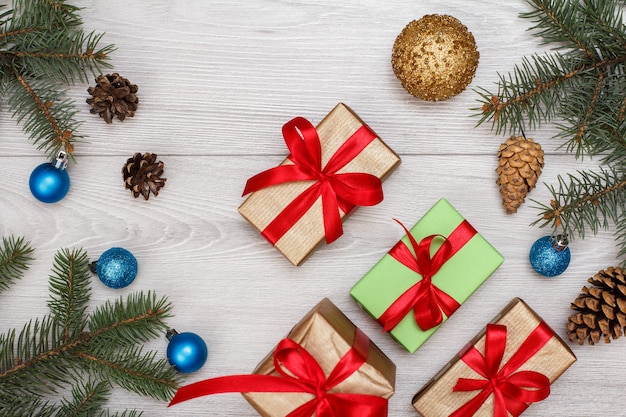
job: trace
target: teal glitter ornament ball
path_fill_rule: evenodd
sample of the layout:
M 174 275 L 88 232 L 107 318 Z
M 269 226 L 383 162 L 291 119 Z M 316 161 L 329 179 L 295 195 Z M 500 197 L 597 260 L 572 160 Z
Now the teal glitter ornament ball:
M 107 286 L 111 288 L 118 289 L 123 288 L 131 284 L 134 280 L 137 274 L 138 266 L 136 259 L 128 250 L 118 247 L 114 247 L 104 252 L 97 261 L 91 264 L 92 271 L 96 273 L 101 281 Z
M 567 268 L 570 262 L 571 257 L 570 250 L 567 246 L 568 244 L 567 238 L 562 235 L 556 236 L 545 236 L 537 240 L 531 247 L 529 256 L 531 265 L 536 272 L 545 277 L 554 277 L 563 273 Z
M 205 364 L 208 354 L 208 350 L 206 344 L 202 338 L 196 334 L 191 332 L 178 333 L 175 329 L 169 329 L 166 335 L 169 341 L 166 354 L 170 364 L 174 366 L 176 370 L 182 373 L 191 373 L 197 371 Z
M 29 184 L 30 190 L 34 197 L 38 200 L 45 203 L 54 203 L 59 201 L 65 197 L 69 190 L 70 186 L 70 179 L 68 174 L 65 169 L 55 167 L 53 164 L 48 162 L 38 165 L 32 172 L 29 179 Z

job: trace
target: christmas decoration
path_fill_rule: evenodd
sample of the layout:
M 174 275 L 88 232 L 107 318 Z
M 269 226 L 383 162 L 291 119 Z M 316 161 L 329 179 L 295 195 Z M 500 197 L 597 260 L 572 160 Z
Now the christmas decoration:
M 545 236 L 535 241 L 530 250 L 529 258 L 531 265 L 536 272 L 546 277 L 553 277 L 562 274 L 567 268 L 570 262 L 571 256 L 567 238 L 563 235 Z
M 605 343 L 610 343 L 611 339 L 617 339 L 622 336 L 626 327 L 626 280 L 623 269 L 619 267 L 610 267 L 605 270 L 601 270 L 587 281 L 594 286 L 589 287 L 584 286 L 581 292 L 571 305 L 571 309 L 577 312 L 568 318 L 567 333 L 570 341 L 576 341 L 582 346 L 586 341 L 591 345 L 598 343 L 601 337 Z
M 391 336 L 410 352 L 415 352 L 472 294 L 499 266 L 503 261 L 501 254 L 474 229 L 448 201 L 440 199 L 410 231 L 403 227 L 407 234 L 350 290 L 351 296 L 389 332 Z
M 34 197 L 40 201 L 46 203 L 54 203 L 59 201 L 65 197 L 69 190 L 70 186 L 70 179 L 66 170 L 67 166 L 67 155 L 64 151 L 60 151 L 54 164 L 48 163 L 44 163 L 39 165 L 33 170 L 29 179 L 29 184 L 30 190 Z
M 99 114 L 107 124 L 111 124 L 114 117 L 117 117 L 119 121 L 124 121 L 126 117 L 133 117 L 138 105 L 138 99 L 136 94 L 138 90 L 137 85 L 132 84 L 129 80 L 121 76 L 117 73 L 101 75 L 96 78 L 96 87 L 88 87 L 88 92 L 92 97 L 85 101 L 92 106 L 90 112 L 93 114 Z
M 499 161 L 496 173 L 498 174 L 497 185 L 499 185 L 505 209 L 508 214 L 515 213 L 524 201 L 527 193 L 535 187 L 544 165 L 544 153 L 540 145 L 532 139 L 521 136 L 511 136 L 505 143 L 501 144 L 498 154 Z
M 161 178 L 164 170 L 164 163 L 161 161 L 157 161 L 157 154 L 151 153 L 146 153 L 142 154 L 138 152 L 128 159 L 122 170 L 125 188 L 131 190 L 133 197 L 137 198 L 141 194 L 145 200 L 148 200 L 151 192 L 155 197 L 159 195 L 159 191 L 165 184 L 167 178 Z
M 49 314 L 41 318 L 28 321 L 21 330 L 11 329 L 0 336 L 0 415 L 15 417 L 84 415 L 103 416 L 137 416 L 140 412 L 133 410 L 112 414 L 105 407 L 114 385 L 137 394 L 168 401 L 179 384 L 179 374 L 163 359 L 156 359 L 156 352 L 144 351 L 143 344 L 162 334 L 168 328 L 163 320 L 169 316 L 172 307 L 166 298 L 158 298 L 153 292 L 129 294 L 127 298 L 109 301 L 94 309 L 88 308 L 91 293 L 89 263 L 86 252 L 81 249 L 62 249 L 56 254 L 49 282 Z M 9 261 L 9 268 L 19 267 L 25 258 L 21 257 Z
M 462 92 L 473 79 L 478 65 L 479 55 L 473 35 L 460 21 L 450 15 L 427 15 L 409 23 L 396 38 L 392 51 L 392 65 L 394 73 L 406 90 L 412 95 L 425 100 L 434 101 L 445 100 Z
M 291 154 L 280 165 L 262 172 L 248 179 L 243 195 L 251 194 L 241 205 L 237 211 L 249 222 L 294 265 L 300 265 L 324 239 L 328 245 L 343 234 L 342 221 L 356 206 L 372 206 L 383 200 L 382 182 L 400 163 L 400 159 L 346 104 L 340 103 L 315 127 L 303 117 L 296 117 L 283 126 L 283 136 Z M 313 204 L 321 197 L 322 205 Z
M 205 364 L 208 354 L 207 346 L 203 339 L 195 333 L 189 332 L 178 333 L 175 329 L 171 329 L 165 334 L 169 342 L 167 349 L 167 356 L 169 363 L 175 367 L 177 371 L 184 373 L 191 373 L 197 371 Z
M 51 161 L 63 150 L 71 157 L 74 151 L 74 143 L 82 137 L 74 133 L 79 124 L 74 117 L 77 112 L 72 102 L 64 96 L 63 89 L 65 85 L 72 85 L 76 80 L 85 81 L 90 74 L 94 75 L 108 65 L 106 61 L 113 48 L 112 44 L 99 48 L 102 35 L 94 32 L 86 33 L 81 29 L 81 20 L 78 14 L 79 8 L 60 1 L 14 0 L 12 9 L 3 9 L 0 33 L 0 46 L 3 58 L 0 62 L 0 92 L 8 110 L 23 126 L 24 130 L 37 147 L 45 152 Z
M 7 290 L 16 280 L 21 279 L 25 271 L 28 269 L 29 263 L 32 259 L 31 254 L 34 251 L 29 242 L 25 242 L 23 237 L 17 237 L 11 236 L 2 238 L 2 247 L 0 247 L 0 293 Z
M 102 283 L 111 288 L 118 289 L 123 288 L 131 284 L 134 280 L 137 274 L 138 267 L 136 259 L 132 253 L 123 248 L 117 247 L 113 247 L 104 252 L 97 261 L 90 263 L 90 269 L 97 274 Z
M 421 417 L 519 416 L 532 404 L 546 399 L 550 394 L 552 383 L 562 375 L 577 359 L 565 342 L 521 299 L 515 298 L 456 356 L 429 382 L 413 397 L 413 405 Z
M 623 2 L 618 0 L 596 1 L 578 1 L 528 0 L 533 10 L 520 16 L 533 20 L 533 33 L 545 42 L 555 45 L 555 52 L 527 57 L 509 75 L 500 75 L 498 91 L 493 93 L 485 89 L 480 90 L 482 105 L 479 124 L 490 120 L 497 133 L 537 127 L 555 120 L 559 129 L 555 138 L 565 142 L 565 148 L 577 157 L 597 156 L 602 165 L 600 169 L 580 170 L 573 174 L 558 177 L 558 185 L 548 187 L 553 197 L 549 203 L 538 204 L 540 210 L 539 217 L 533 224 L 543 227 L 552 226 L 554 235 L 560 229 L 571 239 L 577 236 L 583 239 L 587 229 L 595 233 L 601 228 L 608 228 L 615 224 L 615 234 L 620 256 L 626 254 L 626 184 L 624 168 L 626 160 L 626 148 L 623 139 L 626 134 L 626 101 L 623 94 L 626 89 L 626 26 L 622 15 Z
M 328 299 L 324 299 L 307 314 L 257 367 L 252 375 L 236 375 L 220 377 L 197 382 L 180 388 L 172 400 L 170 405 L 207 395 L 230 392 L 241 392 L 251 405 L 264 417 L 294 416 L 344 416 L 379 417 L 387 415 L 389 398 L 393 395 L 395 388 L 395 365 Z

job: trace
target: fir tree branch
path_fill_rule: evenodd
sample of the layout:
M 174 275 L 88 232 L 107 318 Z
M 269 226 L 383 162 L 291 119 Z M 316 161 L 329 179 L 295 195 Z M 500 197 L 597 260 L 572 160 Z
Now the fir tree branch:
M 13 417 L 59 417 L 60 407 L 38 398 L 4 395 L 0 394 L 0 416 Z M 10 391 L 5 392 L 10 393 Z
M 171 305 L 166 298 L 157 299 L 155 294 L 150 291 L 146 294 L 139 292 L 128 296 L 126 302 L 121 297 L 112 304 L 109 300 L 89 315 L 88 326 L 93 342 L 108 346 L 132 345 L 165 335 L 168 326 L 162 321 L 170 315 Z
M 38 149 L 44 149 L 52 160 L 62 148 L 71 155 L 74 150 L 74 143 L 79 137 L 73 134 L 79 124 L 73 118 L 77 112 L 70 101 L 63 98 L 62 94 L 51 85 L 40 82 L 36 82 L 32 85 L 21 74 L 13 71 L 14 81 L 7 83 L 9 88 L 12 93 L 7 102 L 19 122 L 24 121 L 23 129 L 30 134 L 31 140 L 38 145 Z
M 61 327 L 62 340 L 66 342 L 79 336 L 85 327 L 86 321 L 85 311 L 89 302 L 91 290 L 90 285 L 91 276 L 89 266 L 89 261 L 86 251 L 63 249 L 56 254 L 53 272 L 49 280 L 49 289 L 51 296 L 48 306 L 53 316 L 59 323 Z
M 113 350 L 94 346 L 93 351 L 82 351 L 77 354 L 92 370 L 102 378 L 109 380 L 127 390 L 158 399 L 167 400 L 171 398 L 180 382 L 180 376 L 172 366 L 164 359 L 156 360 L 156 351 L 143 353 L 141 347 L 131 346 L 124 349 Z
M 542 212 L 541 217 L 532 224 L 540 224 L 540 227 L 551 225 L 555 231 L 560 228 L 569 236 L 577 235 L 583 238 L 587 227 L 595 234 L 601 228 L 607 229 L 611 223 L 618 224 L 626 201 L 626 179 L 621 172 L 613 170 L 602 170 L 598 173 L 590 171 L 578 171 L 579 176 L 569 175 L 568 182 L 559 176 L 559 188 L 548 187 L 553 197 L 549 206 L 538 203 Z
M 514 74 L 507 77 L 501 75 L 498 93 L 494 94 L 482 88 L 477 91 L 482 98 L 481 117 L 479 125 L 487 121 L 492 121 L 497 134 L 507 130 L 511 132 L 525 126 L 524 116 L 529 118 L 528 127 L 537 127 L 543 122 L 549 122 L 558 111 L 560 98 L 571 91 L 566 83 L 576 77 L 582 77 L 594 71 L 626 62 L 626 49 L 625 55 L 593 63 L 582 64 L 569 71 L 563 69 L 571 66 L 572 56 L 558 54 L 543 57 L 533 56 L 531 61 L 524 57 L 522 67 L 514 67 Z
M 58 323 L 49 316 L 28 322 L 16 338 L 14 329 L 5 335 L 0 335 L 0 388 L 29 391 L 33 387 L 39 394 L 49 392 L 56 392 L 56 389 L 72 381 L 73 374 L 67 365 L 65 353 L 85 343 L 84 338 L 78 338 L 67 343 L 62 343 L 58 331 Z
M 11 236 L 2 238 L 2 246 L 0 249 L 0 292 L 7 290 L 15 281 L 22 278 L 24 273 L 29 268 L 29 262 L 33 259 L 30 255 L 34 249 L 30 246 L 30 242 L 25 242 L 23 237 L 18 237 Z
M 81 138 L 74 133 L 79 124 L 74 117 L 77 112 L 71 101 L 63 98 L 59 90 L 61 83 L 70 84 L 76 79 L 84 81 L 109 67 L 108 56 L 114 49 L 113 45 L 98 46 L 104 34 L 86 33 L 80 29 L 81 22 L 77 7 L 66 4 L 64 0 L 13 0 L 13 9 L 3 11 L 0 15 L 0 94 L 7 96 L 13 116 L 24 122 L 23 129 L 38 148 L 44 150 L 50 159 L 54 160 L 60 150 L 64 149 L 73 160 L 74 144 Z
M 520 17 L 531 19 L 535 19 L 536 23 L 530 30 L 538 30 L 536 33 L 544 39 L 545 43 L 562 42 L 583 51 L 588 60 L 592 58 L 594 54 L 592 49 L 587 46 L 583 39 L 585 34 L 579 29 L 580 25 L 572 25 L 572 21 L 575 20 L 580 12 L 578 2 L 568 2 L 549 0 L 529 0 L 528 3 L 535 7 L 533 11 L 526 13 L 522 13 Z
M 89 380 L 88 381 L 79 383 L 74 386 L 71 391 L 72 395 L 72 402 L 64 399 L 61 402 L 61 408 L 59 411 L 59 416 L 70 417 L 90 417 L 96 415 L 96 413 L 101 412 L 103 407 L 107 400 L 111 390 L 111 385 L 104 381 L 97 382 Z
M 80 25 L 82 22 L 78 14 L 79 8 L 65 3 L 65 0 L 13 0 L 13 16 L 12 21 L 15 26 L 20 27 L 36 26 L 39 27 L 51 27 L 58 26 L 66 28 Z
M 104 34 L 88 33 L 78 30 L 69 31 L 49 30 L 43 30 L 30 33 L 22 37 L 9 49 L 3 52 L 4 59 L 12 63 L 20 74 L 35 76 L 45 76 L 61 80 L 66 84 L 72 84 L 74 78 L 78 78 L 81 82 L 87 82 L 90 75 L 95 76 L 105 68 L 112 67 L 107 61 L 109 55 L 115 48 L 111 45 L 98 49 L 99 44 Z
M 97 417 L 141 417 L 143 413 L 144 412 L 142 412 L 138 410 L 124 410 L 123 412 L 112 414 L 109 410 L 105 410 Z

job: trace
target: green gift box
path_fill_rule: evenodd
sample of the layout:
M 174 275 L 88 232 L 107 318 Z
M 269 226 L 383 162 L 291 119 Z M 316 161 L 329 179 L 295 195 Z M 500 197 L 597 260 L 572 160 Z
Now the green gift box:
M 414 299 L 408 294 L 420 286 L 424 291 L 421 295 L 436 293 L 429 301 L 417 303 L 405 316 L 397 318 L 398 323 L 394 325 L 390 332 L 391 336 L 410 352 L 415 352 L 462 303 L 500 266 L 504 259 L 500 253 L 476 231 L 446 199 L 440 199 L 410 231 L 413 241 L 407 234 L 351 289 L 350 294 L 368 313 L 381 322 L 388 317 L 389 310 L 394 310 L 401 300 Z M 436 314 L 430 311 L 442 311 L 439 323 L 435 326 L 432 319 L 426 319 L 432 327 L 421 325 L 428 330 L 422 330 L 416 319 L 416 315 L 429 318 Z M 433 299 L 444 300 L 441 304 L 457 306 L 450 310 L 440 306 L 428 308 Z M 406 258 L 411 258 L 404 264 L 399 261 L 398 249 L 402 249 Z M 422 255 L 426 252 L 426 256 L 415 256 L 416 244 L 421 247 Z M 423 265 L 437 265 L 429 273 Z M 416 266 L 412 268 L 407 266 L 411 259 Z

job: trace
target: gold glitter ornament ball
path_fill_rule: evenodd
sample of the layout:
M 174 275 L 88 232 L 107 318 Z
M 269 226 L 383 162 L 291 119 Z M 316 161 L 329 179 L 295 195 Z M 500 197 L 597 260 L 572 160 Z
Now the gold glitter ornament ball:
M 473 35 L 458 19 L 448 15 L 438 15 L 426 15 L 409 23 L 396 38 L 392 52 L 392 65 L 395 75 L 401 82 L 403 87 L 412 95 L 428 101 L 436 101 L 445 100 L 462 92 L 472 80 L 475 74 L 479 59 L 479 55 Z

